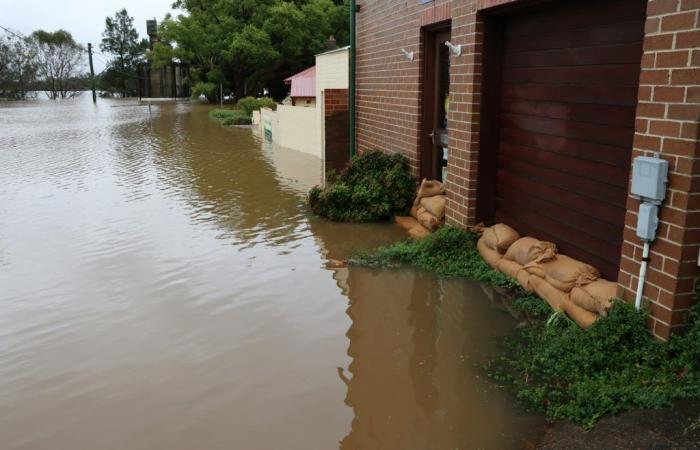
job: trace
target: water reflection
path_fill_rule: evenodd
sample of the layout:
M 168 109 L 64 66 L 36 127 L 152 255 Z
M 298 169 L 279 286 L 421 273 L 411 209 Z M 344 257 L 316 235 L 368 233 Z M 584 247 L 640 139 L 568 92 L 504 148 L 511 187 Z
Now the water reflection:
M 350 432 L 341 443 L 342 449 L 419 449 L 522 448 L 526 441 L 537 438 L 538 419 L 514 411 L 510 399 L 484 380 L 479 363 L 494 352 L 495 337 L 507 334 L 512 328 L 512 321 L 508 314 L 491 305 L 480 285 L 454 280 L 438 281 L 431 276 L 411 271 L 379 272 L 364 269 L 350 268 L 348 275 L 350 306 L 347 312 L 353 322 L 347 333 L 350 342 L 348 353 L 353 359 L 348 372 L 340 370 L 340 376 L 348 385 L 346 402 L 355 412 Z

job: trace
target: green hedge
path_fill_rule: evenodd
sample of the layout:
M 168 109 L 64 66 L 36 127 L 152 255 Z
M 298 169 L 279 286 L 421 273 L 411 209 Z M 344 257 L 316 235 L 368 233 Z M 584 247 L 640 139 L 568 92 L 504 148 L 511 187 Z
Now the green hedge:
M 416 180 L 410 171 L 407 160 L 402 154 L 386 155 L 376 150 L 354 157 L 346 169 L 339 174 L 330 174 L 325 188 L 315 187 L 309 192 L 309 205 L 315 214 L 336 221 L 373 222 L 392 219 L 396 215 L 406 215 L 409 211 L 416 192 Z

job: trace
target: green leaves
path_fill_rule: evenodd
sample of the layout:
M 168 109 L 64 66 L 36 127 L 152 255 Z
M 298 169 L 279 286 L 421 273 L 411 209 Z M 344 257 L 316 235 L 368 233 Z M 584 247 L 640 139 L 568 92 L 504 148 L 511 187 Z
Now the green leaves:
M 338 176 L 329 177 L 325 189 L 315 188 L 309 194 L 309 204 L 315 214 L 337 221 L 372 222 L 392 219 L 397 214 L 407 214 L 415 194 L 416 180 L 409 170 L 407 159 L 400 154 L 388 155 L 375 151 L 354 157 L 348 167 Z
M 564 321 L 553 321 L 547 324 L 537 323 L 522 330 L 519 336 L 506 342 L 504 355 L 489 364 L 490 376 L 498 380 L 507 379 L 521 401 L 529 408 L 542 412 L 551 420 L 562 419 L 571 420 L 589 428 L 602 416 L 636 408 L 656 408 L 670 406 L 674 399 L 700 397 L 700 360 L 697 356 L 700 325 L 697 320 L 685 336 L 674 336 L 668 344 L 656 341 L 646 328 L 646 313 L 636 311 L 632 306 L 620 301 L 616 303 L 607 318 L 601 318 L 587 332 Z M 680 367 L 684 370 L 682 378 L 678 375 Z

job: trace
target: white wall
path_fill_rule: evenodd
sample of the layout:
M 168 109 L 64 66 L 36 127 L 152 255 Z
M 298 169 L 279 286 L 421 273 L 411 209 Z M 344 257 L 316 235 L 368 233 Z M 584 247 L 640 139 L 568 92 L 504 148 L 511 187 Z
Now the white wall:
M 321 156 L 318 144 L 319 140 L 319 130 L 316 120 L 317 115 L 316 108 L 308 107 L 301 107 L 285 105 L 277 105 L 277 112 L 265 107 L 261 111 L 261 121 L 260 125 L 262 137 L 265 137 L 265 129 L 272 129 L 272 140 L 280 146 L 310 154 L 320 158 Z

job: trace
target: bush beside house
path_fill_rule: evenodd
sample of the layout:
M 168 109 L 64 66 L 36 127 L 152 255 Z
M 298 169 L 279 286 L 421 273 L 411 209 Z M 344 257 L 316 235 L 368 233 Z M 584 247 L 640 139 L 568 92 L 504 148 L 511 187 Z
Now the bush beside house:
M 387 155 L 376 151 L 353 157 L 348 166 L 340 174 L 333 173 L 329 176 L 325 187 L 314 187 L 309 194 L 309 204 L 314 214 L 336 221 L 359 222 L 369 222 L 393 219 L 395 215 L 406 215 L 411 207 L 416 192 L 416 178 L 410 171 L 407 158 L 400 154 Z

